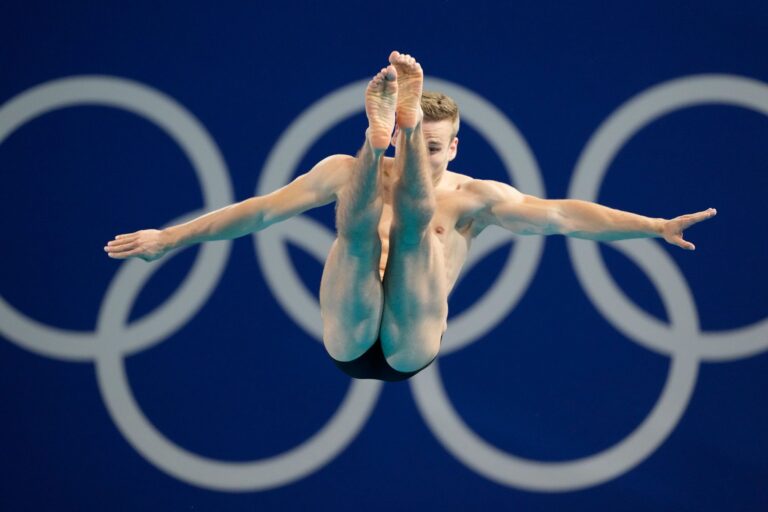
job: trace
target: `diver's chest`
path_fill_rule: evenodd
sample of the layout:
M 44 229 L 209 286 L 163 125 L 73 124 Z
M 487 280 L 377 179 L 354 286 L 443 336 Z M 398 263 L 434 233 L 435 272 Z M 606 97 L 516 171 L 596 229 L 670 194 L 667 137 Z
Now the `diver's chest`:
M 455 219 L 451 219 L 447 211 L 438 207 L 436 210 L 430 223 L 430 230 L 441 239 L 448 234 L 449 230 L 455 223 Z M 385 203 L 383 207 L 378 227 L 378 234 L 383 243 L 389 240 L 391 226 L 393 219 L 393 212 L 391 203 Z

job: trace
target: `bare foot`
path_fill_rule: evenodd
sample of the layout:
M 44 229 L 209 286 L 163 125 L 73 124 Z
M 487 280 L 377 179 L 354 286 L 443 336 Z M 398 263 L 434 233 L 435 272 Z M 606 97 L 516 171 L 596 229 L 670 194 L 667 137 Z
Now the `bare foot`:
M 398 94 L 397 70 L 391 65 L 379 72 L 368 84 L 365 97 L 365 108 L 369 123 L 369 139 L 372 146 L 375 150 L 386 150 L 389 145 L 395 123 L 395 112 Z
M 397 111 L 397 124 L 404 129 L 412 129 L 420 122 L 423 115 L 420 105 L 423 85 L 423 72 L 419 63 L 409 55 L 393 51 L 389 57 L 389 61 L 397 71 L 398 92 Z

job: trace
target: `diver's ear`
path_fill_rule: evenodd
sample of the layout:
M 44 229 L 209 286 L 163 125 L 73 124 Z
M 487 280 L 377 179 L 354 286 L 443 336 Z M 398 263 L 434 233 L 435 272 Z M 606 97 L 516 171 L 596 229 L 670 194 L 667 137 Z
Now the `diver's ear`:
M 454 137 L 449 147 L 448 161 L 450 161 L 454 160 L 457 154 L 457 149 L 459 141 L 459 137 Z

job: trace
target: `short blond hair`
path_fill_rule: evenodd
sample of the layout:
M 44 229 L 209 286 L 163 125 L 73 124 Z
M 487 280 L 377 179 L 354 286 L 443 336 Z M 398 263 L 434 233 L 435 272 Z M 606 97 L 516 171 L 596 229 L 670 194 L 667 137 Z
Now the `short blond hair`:
M 447 119 L 451 120 L 453 124 L 453 132 L 452 137 L 456 136 L 459 130 L 460 121 L 459 110 L 458 106 L 454 100 L 445 94 L 437 92 L 424 90 L 422 94 L 421 103 L 425 121 L 441 121 Z

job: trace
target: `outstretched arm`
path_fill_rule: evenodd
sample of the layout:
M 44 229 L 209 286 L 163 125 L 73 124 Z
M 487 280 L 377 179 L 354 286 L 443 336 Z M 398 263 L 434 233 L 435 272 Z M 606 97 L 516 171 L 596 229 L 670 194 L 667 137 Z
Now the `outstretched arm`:
M 673 219 L 651 218 L 585 201 L 572 199 L 556 200 L 546 200 L 523 194 L 510 186 L 499 182 L 480 180 L 475 180 L 465 187 L 476 197 L 479 204 L 477 216 L 486 224 L 495 224 L 520 234 L 557 234 L 599 241 L 609 241 L 636 238 L 661 237 L 671 244 L 689 250 L 696 249 L 693 244 L 683 239 L 683 231 L 692 225 L 712 217 L 718 212 L 712 208 L 696 213 L 680 216 Z
M 137 257 L 147 261 L 158 259 L 172 249 L 203 242 L 237 238 L 262 229 L 312 208 L 324 205 L 333 201 L 348 175 L 355 157 L 343 155 L 335 155 L 325 159 L 287 185 L 265 196 L 258 196 L 215 210 L 188 222 L 161 230 L 149 229 L 118 235 L 104 247 L 110 257 L 118 259 Z

